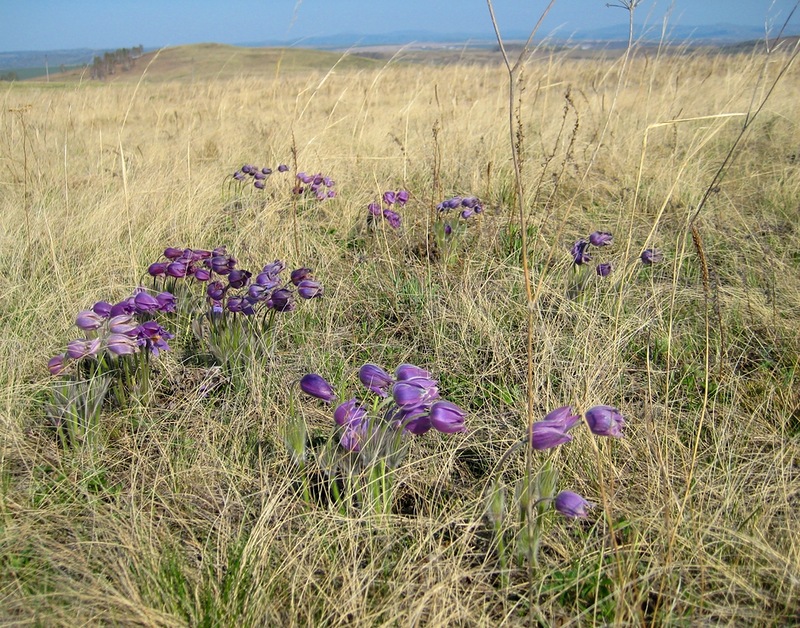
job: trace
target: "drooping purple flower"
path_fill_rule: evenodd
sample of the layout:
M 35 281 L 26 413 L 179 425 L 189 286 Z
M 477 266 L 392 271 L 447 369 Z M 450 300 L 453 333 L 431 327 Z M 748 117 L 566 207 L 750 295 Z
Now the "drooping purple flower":
M 361 383 L 374 393 L 382 397 L 388 397 L 388 390 L 394 383 L 394 379 L 383 369 L 379 366 L 370 363 L 366 363 L 359 369 L 359 379 Z
M 310 373 L 303 376 L 300 381 L 300 388 L 307 394 L 329 403 L 337 398 L 333 390 L 332 386 L 322 377 L 315 373 Z
M 368 205 L 368 209 L 371 215 L 376 217 L 382 215 L 382 209 L 380 204 L 373 202 Z
M 405 190 L 399 190 L 396 195 L 395 203 L 401 206 L 406 204 L 409 199 L 409 192 Z
M 276 169 L 280 172 L 285 172 L 289 170 L 289 167 L 285 164 L 279 164 L 278 168 Z
M 66 354 L 70 359 L 78 360 L 87 357 L 96 357 L 101 345 L 101 338 L 95 338 L 93 339 L 79 339 L 71 341 L 67 344 Z
M 566 432 L 581 421 L 580 415 L 574 414 L 571 406 L 563 406 L 548 413 L 540 423 L 548 423 L 560 428 L 562 431 Z
M 279 274 L 286 268 L 286 264 L 281 260 L 276 260 L 268 264 L 263 267 L 262 272 L 263 273 L 270 276 L 275 276 Z
M 92 310 L 97 314 L 105 318 L 109 318 L 112 307 L 110 303 L 103 301 L 98 301 L 92 306 Z
M 464 420 L 465 420 L 466 412 L 454 403 L 445 400 L 441 400 L 434 403 L 431 407 L 429 416 L 431 425 L 440 432 L 447 433 L 453 433 L 466 431 Z
M 297 292 L 300 297 L 304 299 L 310 299 L 323 296 L 323 286 L 318 282 L 313 280 L 307 279 L 300 282 L 297 287 Z
M 613 244 L 613 237 L 611 233 L 599 231 L 595 231 L 589 235 L 589 242 L 594 246 L 598 247 L 602 247 Z
M 305 267 L 301 267 L 294 270 L 290 272 L 290 282 L 296 286 L 302 281 L 310 277 L 312 273 L 312 269 Z
M 139 291 L 134 296 L 134 306 L 137 313 L 143 313 L 157 311 L 161 309 L 161 304 L 158 299 L 143 291 Z
M 218 281 L 213 281 L 208 284 L 206 289 L 206 293 L 209 298 L 213 300 L 218 301 L 222 299 L 224 295 L 227 290 L 227 288 L 222 282 Z
M 387 205 L 391 205 L 395 203 L 396 199 L 396 192 L 392 191 L 386 191 L 383 195 L 383 200 Z
M 346 450 L 354 452 L 358 452 L 369 437 L 369 421 L 366 419 L 352 422 L 346 425 L 340 438 L 340 445 Z
M 606 262 L 600 263 L 596 266 L 596 272 L 598 276 L 602 277 L 606 277 L 611 274 L 613 268 L 611 262 Z
M 421 406 L 438 398 L 438 388 L 435 381 L 422 378 L 417 378 L 410 380 L 397 382 L 392 387 L 392 395 L 395 402 L 400 408 L 406 409 Z
M 216 274 L 223 275 L 228 275 L 236 264 L 231 265 L 231 258 L 226 255 L 215 255 L 208 260 L 207 263 Z
M 555 497 L 554 504 L 556 511 L 565 516 L 572 518 L 587 518 L 588 512 L 594 505 L 586 500 L 581 496 L 571 491 L 563 490 Z
M 186 276 L 187 270 L 187 265 L 183 262 L 179 261 L 175 261 L 169 264 L 168 264 L 165 270 L 166 275 L 175 278 L 182 278 Z
M 165 291 L 156 295 L 155 297 L 159 304 L 159 311 L 166 313 L 172 313 L 176 311 L 176 297 L 170 292 Z
M 572 440 L 572 436 L 568 434 L 562 426 L 553 422 L 545 421 L 534 422 L 531 428 L 530 443 L 532 448 L 538 450 L 547 450 L 568 442 Z
M 75 325 L 85 331 L 97 330 L 105 321 L 105 317 L 97 313 L 93 310 L 83 310 L 77 315 Z
M 191 267 L 192 275 L 197 281 L 204 282 L 209 280 L 211 276 L 210 270 L 206 268 L 202 267 Z
M 272 288 L 258 283 L 252 283 L 248 289 L 248 297 L 255 302 L 259 302 L 268 300 L 271 294 Z
M 277 311 L 282 312 L 292 311 L 296 306 L 292 298 L 292 294 L 289 290 L 283 289 L 278 289 L 273 292 L 268 302 L 269 306 L 270 307 Z
M 130 297 L 112 306 L 109 312 L 110 317 L 114 317 L 120 315 L 127 314 L 129 315 L 135 313 L 136 310 L 133 297 Z
M 228 275 L 228 280 L 231 287 L 237 289 L 241 288 L 247 285 L 252 274 L 250 271 L 234 269 L 231 269 Z
M 175 247 L 168 247 L 164 252 L 164 257 L 172 261 L 176 260 L 183 256 L 184 252 L 184 249 L 180 249 Z
M 389 224 L 393 229 L 398 229 L 401 225 L 401 216 L 396 212 L 392 210 L 388 209 L 384 209 L 382 213 L 384 218 Z
M 48 362 L 48 368 L 49 372 L 53 375 L 57 375 L 61 373 L 66 367 L 66 354 L 60 354 L 51 358 Z
M 240 313 L 249 316 L 254 315 L 255 311 L 252 306 L 252 304 L 247 298 L 239 296 L 233 296 L 228 299 L 226 305 L 229 312 L 234 313 Z
M 166 262 L 155 262 L 148 267 L 148 274 L 154 277 L 162 276 L 166 273 L 166 269 L 169 263 Z
M 618 409 L 614 407 L 606 405 L 599 405 L 589 409 L 585 415 L 587 423 L 591 431 L 596 435 L 602 436 L 619 437 L 623 436 L 623 429 L 625 425 L 625 421 Z
M 120 314 L 110 318 L 108 322 L 108 329 L 111 334 L 119 334 L 129 336 L 135 336 L 139 326 L 137 322 L 135 322 L 130 314 Z
M 358 400 L 354 398 L 340 404 L 334 411 L 334 419 L 338 426 L 344 426 L 363 421 L 367 416 L 367 410 L 360 406 Z
M 645 249 L 641 254 L 641 260 L 644 265 L 650 265 L 661 262 L 663 259 L 663 254 L 655 249 Z
M 580 239 L 575 242 L 570 251 L 575 265 L 579 266 L 589 261 L 593 258 L 587 252 L 589 244 L 587 240 L 583 239 Z
M 405 423 L 404 429 L 410 433 L 417 435 L 422 435 L 428 432 L 433 427 L 431 419 L 428 414 L 424 414 Z
M 262 180 L 255 180 L 253 185 L 258 189 L 265 189 L 265 182 Z
M 423 378 L 430 379 L 432 375 L 428 371 L 412 364 L 405 363 L 398 366 L 395 371 L 395 376 L 397 380 L 407 380 L 415 378 Z

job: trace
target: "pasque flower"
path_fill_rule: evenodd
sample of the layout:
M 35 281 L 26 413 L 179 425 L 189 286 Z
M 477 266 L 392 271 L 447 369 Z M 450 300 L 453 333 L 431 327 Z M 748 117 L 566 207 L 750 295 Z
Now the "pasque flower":
M 531 427 L 530 436 L 530 444 L 533 449 L 540 450 L 544 450 L 553 448 L 572 440 L 572 436 L 566 432 L 563 425 L 555 422 L 547 421 L 535 422 Z
M 315 373 L 308 373 L 300 379 L 300 388 L 307 394 L 327 402 L 330 402 L 336 399 L 336 395 L 333 390 L 332 386 L 322 377 Z
M 453 433 L 466 431 L 464 420 L 466 415 L 465 411 L 455 404 L 446 400 L 442 400 L 434 403 L 431 407 L 429 415 L 429 419 L 432 426 L 439 431 L 445 433 Z
M 575 265 L 579 266 L 592 260 L 592 257 L 588 253 L 589 242 L 584 239 L 580 239 L 575 242 L 570 251 Z
M 571 406 L 563 406 L 548 413 L 540 423 L 547 423 L 559 428 L 565 432 L 567 431 L 579 423 L 581 419 L 580 415 L 574 413 Z
M 663 259 L 663 254 L 655 249 L 645 249 L 641 254 L 641 260 L 644 265 L 651 265 L 655 263 L 661 262 Z
M 607 277 L 612 271 L 612 264 L 609 262 L 605 262 L 597 265 L 596 268 L 596 273 L 601 277 Z
M 585 417 L 591 431 L 596 435 L 604 436 L 619 437 L 623 435 L 623 429 L 625 425 L 625 421 L 617 408 L 606 405 L 599 405 L 591 408 L 587 411 Z
M 359 369 L 359 379 L 361 383 L 374 393 L 382 397 L 388 397 L 390 387 L 394 384 L 394 379 L 382 368 L 374 364 L 366 363 Z
M 556 511 L 565 516 L 572 518 L 587 518 L 588 512 L 594 505 L 586 500 L 578 494 L 567 490 L 563 490 L 555 497 L 554 504 Z
M 589 241 L 592 245 L 597 247 L 601 247 L 609 245 L 613 243 L 613 237 L 611 233 L 599 231 L 595 231 L 589 235 Z

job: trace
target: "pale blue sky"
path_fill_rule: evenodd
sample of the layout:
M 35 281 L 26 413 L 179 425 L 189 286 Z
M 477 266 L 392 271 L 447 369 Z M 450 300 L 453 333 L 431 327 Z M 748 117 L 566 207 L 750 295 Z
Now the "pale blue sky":
M 128 47 L 140 44 L 150 47 L 205 42 L 236 44 L 269 40 L 301 40 L 305 37 L 346 33 L 371 34 L 415 30 L 433 31 L 444 35 L 462 33 L 492 37 L 486 0 L 236 0 L 0 0 L 0 51 Z M 658 25 L 666 12 L 672 9 L 670 24 L 692 26 L 722 23 L 749 26 L 763 26 L 766 20 L 774 25 L 783 21 L 797 0 L 643 0 L 637 11 L 637 21 Z M 622 9 L 606 7 L 607 0 L 558 0 L 542 30 L 566 35 L 584 29 L 592 29 L 625 22 L 628 16 Z M 509 32 L 531 28 L 547 0 L 493 0 L 500 25 Z

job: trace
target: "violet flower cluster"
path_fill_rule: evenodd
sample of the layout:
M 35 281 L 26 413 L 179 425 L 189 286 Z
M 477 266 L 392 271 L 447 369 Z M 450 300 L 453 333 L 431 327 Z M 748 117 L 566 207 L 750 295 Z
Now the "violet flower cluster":
M 251 164 L 245 164 L 232 175 L 233 179 L 240 181 L 246 181 L 249 177 L 253 182 L 254 187 L 261 189 L 265 188 L 267 178 L 273 174 L 273 169 L 268 167 L 260 168 Z M 289 170 L 288 166 L 284 164 L 279 164 L 275 170 L 279 172 L 285 172 Z
M 158 357 L 159 352 L 171 349 L 166 342 L 174 337 L 153 318 L 157 313 L 171 313 L 175 311 L 176 301 L 174 295 L 167 291 L 152 295 L 140 286 L 129 298 L 113 305 L 105 301 L 99 301 L 89 309 L 79 312 L 76 318 L 75 325 L 85 333 L 86 337 L 70 341 L 64 353 L 55 356 L 48 361 L 48 370 L 54 375 L 61 373 L 68 365 L 70 360 L 97 359 L 104 354 L 114 357 L 129 355 L 143 351 Z
M 421 435 L 433 429 L 443 433 L 465 432 L 465 411 L 455 404 L 440 397 L 437 383 L 428 371 L 410 364 L 400 364 L 392 376 L 378 365 L 367 363 L 359 371 L 359 380 L 375 397 L 374 403 L 367 403 L 355 397 L 343 402 L 336 407 L 333 414 L 334 421 L 341 429 L 339 443 L 347 451 L 360 452 L 373 436 L 387 429 L 400 436 L 406 433 Z M 318 374 L 309 373 L 300 380 L 300 387 L 307 394 L 329 403 L 338 399 L 332 386 Z
M 311 269 L 303 267 L 291 271 L 289 280 L 280 277 L 286 266 L 282 260 L 276 260 L 266 265 L 254 278 L 252 272 L 238 268 L 238 260 L 227 252 L 226 247 L 222 246 L 212 250 L 167 248 L 163 253 L 166 260 L 152 263 L 147 272 L 155 278 L 192 280 L 204 283 L 206 298 L 213 314 L 227 312 L 249 316 L 264 308 L 280 312 L 287 312 L 296 309 L 296 295 L 304 300 L 323 296 L 323 287 L 313 276 Z
M 565 406 L 548 413 L 542 421 L 534 422 L 527 437 L 532 448 L 538 450 L 548 450 L 571 441 L 574 437 L 568 432 L 581 421 L 581 416 L 574 414 L 571 407 Z M 617 408 L 606 405 L 599 405 L 588 409 L 583 417 L 592 433 L 598 436 L 622 437 L 626 421 Z M 554 498 L 554 506 L 557 511 L 568 517 L 585 517 L 592 504 L 571 491 L 563 491 Z
M 592 261 L 592 256 L 589 252 L 590 245 L 599 248 L 611 245 L 613 242 L 613 237 L 611 233 L 599 231 L 595 231 L 586 238 L 579 238 L 573 245 L 570 251 L 575 266 L 580 266 Z M 596 273 L 602 277 L 606 277 L 612 272 L 613 268 L 611 262 L 605 262 L 596 265 Z
M 368 225 L 382 218 L 394 229 L 398 229 L 401 225 L 401 216 L 393 208 L 399 209 L 407 203 L 409 199 L 409 194 L 407 190 L 385 191 L 381 203 L 374 202 L 369 204 Z
M 443 201 L 435 207 L 441 213 L 447 213 L 453 210 L 461 209 L 459 215 L 462 219 L 468 219 L 474 215 L 482 213 L 484 209 L 482 204 L 478 198 L 474 196 L 468 196 L 464 197 L 458 196 L 454 196 Z
M 299 196 L 305 195 L 313 197 L 320 201 L 337 196 L 334 189 L 335 181 L 321 173 L 310 175 L 304 172 L 300 172 L 296 175 L 297 183 L 293 189 L 293 193 Z

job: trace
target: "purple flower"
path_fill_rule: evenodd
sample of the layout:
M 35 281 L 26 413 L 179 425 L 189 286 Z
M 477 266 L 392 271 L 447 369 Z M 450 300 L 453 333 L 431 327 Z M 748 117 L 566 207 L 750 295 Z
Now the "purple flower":
M 206 268 L 193 268 L 192 273 L 195 279 L 202 282 L 210 280 L 211 275 L 210 270 Z
M 93 310 L 83 310 L 77 315 L 75 325 L 85 331 L 97 330 L 105 321 L 105 317 L 97 313 Z
M 572 247 L 570 251 L 575 265 L 579 266 L 591 260 L 591 256 L 587 252 L 589 244 L 587 240 L 583 239 L 579 239 Z
M 218 301 L 222 299 L 224 295 L 227 290 L 227 288 L 222 282 L 218 281 L 213 281 L 208 284 L 206 290 L 206 294 L 210 299 Z
M 95 338 L 90 340 L 84 339 L 79 339 L 68 342 L 66 354 L 69 358 L 77 360 L 87 357 L 96 357 L 97 354 L 100 348 L 101 340 L 100 338 Z
M 402 206 L 406 204 L 409 199 L 409 192 L 405 190 L 399 190 L 396 195 L 396 203 Z
M 382 213 L 384 218 L 389 224 L 392 228 L 397 229 L 401 226 L 401 217 L 398 213 L 393 211 L 389 209 L 384 209 Z
M 164 252 L 164 257 L 172 261 L 174 261 L 183 256 L 185 250 L 172 247 L 168 247 Z
M 153 355 L 157 357 L 160 351 L 166 351 L 170 349 L 165 340 L 173 339 L 174 335 L 168 332 L 155 321 L 148 321 L 139 326 L 138 331 L 138 344 L 147 348 Z
M 467 431 L 464 422 L 466 413 L 457 405 L 445 400 L 434 402 L 431 408 L 429 416 L 431 425 L 440 432 L 447 433 L 453 433 Z
M 606 405 L 600 405 L 591 408 L 587 411 L 585 417 L 591 431 L 596 435 L 602 436 L 621 437 L 623 434 L 623 429 L 625 425 L 625 421 L 617 408 Z
M 651 265 L 662 261 L 663 257 L 662 253 L 654 249 L 645 249 L 641 254 L 641 260 L 644 265 Z
M 155 277 L 162 276 L 165 274 L 168 263 L 166 262 L 155 262 L 148 267 L 148 272 L 151 276 Z
M 109 317 L 112 307 L 110 303 L 103 301 L 98 301 L 92 306 L 92 310 L 99 315 L 105 318 Z
M 566 433 L 565 428 L 560 424 L 550 421 L 540 421 L 534 423 L 531 428 L 530 444 L 533 449 L 540 450 L 550 449 L 568 442 L 572 440 L 572 436 Z
M 319 282 L 307 279 L 300 282 L 297 287 L 297 291 L 300 297 L 304 299 L 309 299 L 323 296 L 323 287 Z
M 386 191 L 383 195 L 383 200 L 387 205 L 391 205 L 395 203 L 396 199 L 396 193 L 393 191 Z
M 282 312 L 292 311 L 295 308 L 295 304 L 292 298 L 292 293 L 285 289 L 280 289 L 273 292 L 268 302 L 269 307 L 270 307 L 277 311 Z
M 408 409 L 424 405 L 428 402 L 438 398 L 438 389 L 435 381 L 422 378 L 416 378 L 411 380 L 397 382 L 392 387 L 392 395 L 395 402 L 401 409 Z
M 417 435 L 421 435 L 427 433 L 433 426 L 429 415 L 425 414 L 409 421 L 405 424 L 404 429 L 410 433 Z
M 382 215 L 382 209 L 380 204 L 373 202 L 368 205 L 368 209 L 371 215 L 376 217 Z
M 331 386 L 326 380 L 319 375 L 314 373 L 308 373 L 300 381 L 300 388 L 307 394 L 329 403 L 337 398 Z
M 606 263 L 601 263 L 596 266 L 596 273 L 601 277 L 607 277 L 612 271 L 612 264 L 608 262 L 604 262 Z
M 574 414 L 571 406 L 563 406 L 548 413 L 540 423 L 548 423 L 560 428 L 564 432 L 569 430 L 581 421 L 580 415 Z
M 116 304 L 110 308 L 109 315 L 112 318 L 119 315 L 127 314 L 129 315 L 135 313 L 136 309 L 132 297 L 128 298 Z
M 311 275 L 313 271 L 309 268 L 305 267 L 301 267 L 296 269 L 291 272 L 290 277 L 290 281 L 296 286 L 300 284 L 303 280 L 308 279 Z
M 612 234 L 607 232 L 596 231 L 589 235 L 589 241 L 592 245 L 597 247 L 601 247 L 609 245 L 613 243 L 613 238 Z
M 359 369 L 359 379 L 361 383 L 374 393 L 382 397 L 388 397 L 388 390 L 394 383 L 394 379 L 382 368 L 374 364 L 366 363 Z
M 182 278 L 186 276 L 187 268 L 186 264 L 180 261 L 176 261 L 171 263 L 166 267 L 165 272 L 168 276 L 175 278 Z
M 252 274 L 250 271 L 233 269 L 229 271 L 228 280 L 231 287 L 237 289 L 241 288 L 247 285 Z
M 345 426 L 345 428 L 340 438 L 340 444 L 345 450 L 356 452 L 360 451 L 363 443 L 368 438 L 369 424 L 368 420 L 365 419 L 360 421 L 356 421 Z
M 108 322 L 108 328 L 111 334 L 119 334 L 129 336 L 135 336 L 135 330 L 137 330 L 139 326 L 133 319 L 131 315 L 127 314 L 120 314 L 110 318 Z
M 262 180 L 255 180 L 254 182 L 254 186 L 258 189 L 265 189 L 265 182 Z
M 280 164 L 277 169 L 280 172 L 285 172 L 289 170 L 289 167 L 285 164 Z
M 176 297 L 171 293 L 166 291 L 160 293 L 155 297 L 159 304 L 159 311 L 167 313 L 171 313 L 176 311 Z
M 145 292 L 141 291 L 134 294 L 134 306 L 137 313 L 153 312 L 161 309 L 161 304 L 158 299 Z
M 346 426 L 361 422 L 367 417 L 367 410 L 360 406 L 357 399 L 353 398 L 339 405 L 334 412 L 334 419 L 338 426 Z
M 49 372 L 53 375 L 57 375 L 61 373 L 66 367 L 65 361 L 67 356 L 64 354 L 60 354 L 51 358 L 48 362 L 48 368 Z
M 415 378 L 425 378 L 430 379 L 431 375 L 428 371 L 414 365 L 405 363 L 398 366 L 395 371 L 395 377 L 399 380 L 407 380 Z
M 554 505 L 556 511 L 565 516 L 572 518 L 587 518 L 588 512 L 594 505 L 586 500 L 582 497 L 574 492 L 565 490 L 560 492 L 555 498 Z

